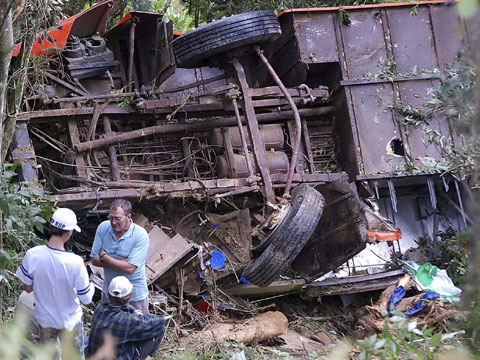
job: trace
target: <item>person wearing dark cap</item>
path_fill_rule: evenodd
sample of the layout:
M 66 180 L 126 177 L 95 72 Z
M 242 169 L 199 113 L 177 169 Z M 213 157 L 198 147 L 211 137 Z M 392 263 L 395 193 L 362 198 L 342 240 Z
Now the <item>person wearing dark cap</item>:
M 88 304 L 92 301 L 94 287 L 90 285 L 88 273 L 81 257 L 65 249 L 65 244 L 72 235 L 73 231 L 81 232 L 77 224 L 76 214 L 69 208 L 59 208 L 53 214 L 50 221 L 50 237 L 47 244 L 33 247 L 27 251 L 21 264 L 17 270 L 16 275 L 24 285 L 24 290 L 29 293 L 33 291 L 35 303 L 34 316 L 40 328 L 40 337 L 43 342 L 60 339 L 66 332 L 73 339 L 82 359 L 84 358 L 84 341 L 83 314 L 79 303 Z
M 129 280 L 124 276 L 117 276 L 111 280 L 108 289 L 108 295 L 109 301 L 103 301 L 98 304 L 95 310 L 92 322 L 88 345 L 86 351 L 87 356 L 92 355 L 102 346 L 105 335 L 108 333 L 112 335 L 116 343 L 116 360 L 142 360 L 147 358 L 147 356 L 153 356 L 158 349 L 163 338 L 165 330 L 165 319 L 171 318 L 171 316 L 165 317 L 153 314 L 143 315 L 140 311 L 129 304 L 131 298 L 133 293 L 133 286 Z

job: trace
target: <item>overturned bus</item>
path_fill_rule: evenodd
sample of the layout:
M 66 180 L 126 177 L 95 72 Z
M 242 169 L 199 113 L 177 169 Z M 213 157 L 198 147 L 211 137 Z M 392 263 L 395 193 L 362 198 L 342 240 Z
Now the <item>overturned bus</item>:
M 308 283 L 346 263 L 350 275 L 379 263 L 380 254 L 372 262 L 361 258 L 366 246 L 393 254 L 415 246 L 417 238 L 428 236 L 432 239 L 447 225 L 461 231 L 467 224 L 460 187 L 452 176 L 440 176 L 431 164 L 443 157 L 439 145 L 429 141 L 421 127 L 407 126 L 393 104 L 422 108 L 434 89 L 439 87 L 462 47 L 478 32 L 479 17 L 467 21 L 459 19 L 451 2 L 428 1 L 415 4 L 385 4 L 338 8 L 292 9 L 277 15 L 268 11 L 245 13 L 212 22 L 181 35 L 159 14 L 135 11 L 128 14 L 113 28 L 102 32 L 114 0 L 105 0 L 59 24 L 36 42 L 31 54 L 49 59 L 18 118 L 10 158 L 19 162 L 18 177 L 44 189 L 52 201 L 76 209 L 84 231 L 75 237 L 74 251 L 88 256 L 96 225 L 107 217 L 109 202 L 122 197 L 134 202 L 135 221 L 148 228 L 151 244 L 147 264 L 148 283 L 163 287 L 175 281 L 175 270 L 188 267 L 187 275 L 194 279 L 217 250 L 226 257 L 217 269 L 216 278 L 227 281 L 232 274 L 257 286 L 267 286 L 284 274 Z M 438 114 L 430 125 L 454 143 L 462 140 L 453 130 L 448 118 Z M 440 198 L 450 205 L 442 207 Z

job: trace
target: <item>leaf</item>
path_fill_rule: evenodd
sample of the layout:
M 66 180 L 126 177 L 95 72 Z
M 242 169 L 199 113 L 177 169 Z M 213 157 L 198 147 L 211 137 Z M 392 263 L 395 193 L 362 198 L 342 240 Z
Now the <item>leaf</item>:
M 4 250 L 0 250 L 0 269 L 5 269 L 10 259 L 10 254 Z
M 394 315 L 396 316 L 392 316 L 389 320 L 390 320 L 390 322 L 396 323 L 403 322 L 404 320 L 404 318 L 398 315 Z
M 341 24 L 349 26 L 351 25 L 351 21 L 345 9 L 339 9 L 338 12 L 338 18 L 339 24 Z
M 457 7 L 457 11 L 460 17 L 464 19 L 472 18 L 475 14 L 478 8 L 479 4 L 478 0 L 463 0 L 456 3 Z
M 386 339 L 382 339 L 377 342 L 376 343 L 374 347 L 374 350 L 377 350 L 383 347 L 386 341 Z
M 43 227 L 41 223 L 36 222 L 34 225 L 35 228 L 38 232 L 43 233 L 44 231 Z
M 425 336 L 425 334 L 420 330 L 415 328 L 415 330 L 414 328 L 411 332 L 417 335 L 421 336 Z
M 437 333 L 429 340 L 429 344 L 433 346 L 437 346 L 441 341 L 442 337 L 442 333 Z
M 391 345 L 392 350 L 396 355 L 398 348 L 397 344 L 393 341 L 392 340 Z
M 357 340 L 358 345 L 363 348 L 369 347 L 369 343 L 365 340 L 367 339 L 361 339 Z
M 362 350 L 360 354 L 359 355 L 359 359 L 362 360 L 366 360 L 367 358 L 366 350 Z
M 415 320 L 408 323 L 408 330 L 409 332 L 413 332 L 414 328 L 415 330 L 417 326 L 417 321 Z
M 414 6 L 410 9 L 410 16 L 416 16 L 418 13 L 418 4 Z

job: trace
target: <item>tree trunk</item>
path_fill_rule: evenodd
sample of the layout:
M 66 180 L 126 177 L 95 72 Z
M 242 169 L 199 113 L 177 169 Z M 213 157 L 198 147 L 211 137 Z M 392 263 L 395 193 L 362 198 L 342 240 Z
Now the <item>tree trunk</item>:
M 16 118 L 16 114 L 20 111 L 22 104 L 25 86 L 27 82 L 27 71 L 29 68 L 30 56 L 30 52 L 37 35 L 41 27 L 45 25 L 42 21 L 37 21 L 34 26 L 28 29 L 24 38 L 21 51 L 17 57 L 15 63 L 16 70 L 9 80 L 9 87 L 6 98 L 7 104 L 6 103 L 7 109 L 2 118 L 2 127 L 3 131 L 1 140 L 0 155 L 0 162 L 4 161 L 15 130 Z M 41 14 L 37 14 L 38 18 L 41 19 Z
M 190 337 L 181 338 L 180 343 L 186 347 L 191 341 L 196 343 L 201 339 L 202 343 L 207 346 L 215 343 L 219 341 L 224 341 L 230 339 L 241 343 L 248 344 L 255 342 L 260 342 L 282 334 L 286 332 L 288 328 L 288 321 L 284 314 L 278 311 L 270 311 L 256 316 L 252 318 L 246 319 L 239 323 L 217 323 L 206 329 Z
M 6 110 L 5 112 L 6 104 L 6 92 L 8 84 L 8 73 L 10 65 L 11 56 L 14 48 L 13 37 L 12 18 L 10 8 L 11 10 L 12 1 L 0 1 L 0 147 L 2 143 L 3 133 L 2 134 L 3 125 L 3 119 L 5 118 Z M 3 249 L 3 215 L 0 210 L 0 249 Z M 0 303 L 0 319 L 3 319 L 3 307 Z M 0 174 L 2 173 L 3 167 L 3 158 L 1 158 L 0 165 Z M 3 284 L 0 288 L 0 299 L 3 299 Z
M 8 82 L 8 72 L 10 65 L 11 56 L 14 48 L 13 38 L 12 19 L 10 9 L 5 15 L 3 12 L 4 7 L 9 9 L 11 4 L 7 4 L 0 1 L 0 19 L 2 26 L 0 34 L 0 146 L 2 146 L 4 120 L 6 115 L 6 93 Z M 1 159 L 1 164 L 3 164 L 4 156 Z M 2 170 L 2 166 L 0 166 L 0 174 Z
M 11 0 L 0 0 L 0 28 L 3 32 L 3 30 L 6 26 L 6 22 L 10 20 L 10 26 L 11 24 L 11 12 L 10 12 L 13 1 Z

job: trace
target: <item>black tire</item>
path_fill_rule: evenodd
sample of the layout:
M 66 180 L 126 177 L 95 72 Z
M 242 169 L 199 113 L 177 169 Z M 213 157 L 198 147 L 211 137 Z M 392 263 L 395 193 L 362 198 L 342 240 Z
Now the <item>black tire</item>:
M 243 46 L 277 39 L 281 34 L 281 30 L 280 25 L 275 15 L 272 11 L 257 11 L 236 15 L 206 24 L 179 37 L 173 41 L 173 47 L 178 67 L 188 67 L 186 68 L 202 65 L 204 60 L 212 56 Z
M 250 265 L 243 272 L 243 276 L 252 283 L 258 286 L 267 286 L 279 276 L 294 260 L 306 244 L 313 233 L 318 223 L 322 213 L 325 201 L 322 195 L 312 187 L 305 184 L 301 184 L 292 191 L 292 205 L 284 219 L 271 234 L 273 238 L 270 244 L 262 254 Z
M 254 258 L 255 257 L 259 255 L 264 251 L 266 250 L 266 249 L 278 235 L 278 234 L 285 225 L 289 220 L 289 215 L 291 214 L 292 208 L 290 207 L 284 217 L 280 222 L 268 235 L 261 243 L 251 249 L 254 254 Z

